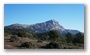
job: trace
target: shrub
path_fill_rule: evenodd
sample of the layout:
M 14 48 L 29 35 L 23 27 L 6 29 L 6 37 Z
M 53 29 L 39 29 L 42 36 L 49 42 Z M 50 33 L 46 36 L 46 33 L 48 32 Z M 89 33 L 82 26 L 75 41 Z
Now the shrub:
M 42 42 L 42 40 L 38 40 L 37 42 Z
M 62 48 L 65 49 L 67 49 L 67 47 Z
M 8 36 L 9 34 L 8 33 L 4 33 L 4 36 Z
M 51 42 L 45 46 L 47 47 L 45 48 L 50 49 L 58 49 L 59 48 L 59 44 L 55 42 Z
M 33 46 L 33 43 L 29 42 L 24 42 L 26 43 L 22 43 L 20 47 L 31 48 L 33 48 L 34 44 Z
M 46 36 L 41 37 L 42 40 L 45 41 L 43 40 L 48 40 L 48 37 Z
M 27 33 L 26 35 L 26 32 L 19 32 L 16 34 L 20 37 L 26 37 Z
M 16 42 L 20 40 L 17 36 L 11 36 L 10 41 L 11 42 Z

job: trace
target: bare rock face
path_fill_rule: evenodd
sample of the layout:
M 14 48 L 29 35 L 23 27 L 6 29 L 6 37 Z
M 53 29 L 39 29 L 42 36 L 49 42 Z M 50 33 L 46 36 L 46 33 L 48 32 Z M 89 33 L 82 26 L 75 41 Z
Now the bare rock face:
M 39 23 L 31 25 L 21 24 L 13 24 L 9 26 L 4 26 L 6 27 L 18 29 L 23 29 L 24 28 L 30 30 L 34 30 L 36 32 L 46 32 L 51 30 L 55 30 L 63 34 L 65 34 L 69 32 L 73 34 L 75 34 L 79 32 L 78 30 L 74 30 L 66 29 L 57 22 L 58 21 L 52 20 L 47 21 L 42 23 Z
M 63 26 L 59 25 L 60 24 L 56 21 L 54 20 L 50 20 L 42 23 L 39 23 L 34 25 L 30 25 L 29 27 L 37 31 L 38 32 L 44 32 L 52 30 L 59 30 L 64 31 L 65 30 Z

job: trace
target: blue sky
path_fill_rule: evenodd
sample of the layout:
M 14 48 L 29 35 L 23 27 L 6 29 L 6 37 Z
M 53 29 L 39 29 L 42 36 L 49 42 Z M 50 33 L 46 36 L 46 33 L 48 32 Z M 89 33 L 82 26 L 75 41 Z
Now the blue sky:
M 84 32 L 84 5 L 82 4 L 4 4 L 4 26 L 5 26 L 17 23 L 24 24 L 32 24 L 44 22 L 49 20 L 54 19 L 59 22 L 59 24 L 63 26 L 64 28 L 69 29 L 80 30 L 78 31 Z

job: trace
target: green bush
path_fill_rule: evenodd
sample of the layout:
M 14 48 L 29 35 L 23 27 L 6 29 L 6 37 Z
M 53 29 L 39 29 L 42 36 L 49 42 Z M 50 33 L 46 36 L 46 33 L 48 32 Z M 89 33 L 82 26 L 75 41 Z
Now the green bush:
M 50 49 L 59 49 L 59 43 L 53 42 L 51 42 L 45 46 L 47 47 L 45 48 Z
M 8 33 L 4 33 L 4 36 L 8 36 L 9 34 Z
M 33 48 L 34 44 L 30 42 L 24 42 L 26 43 L 22 43 L 20 47 L 31 48 Z
M 48 40 L 48 37 L 46 36 L 41 37 L 42 40 L 45 41 L 43 40 Z
M 26 32 L 19 32 L 16 34 L 20 37 L 26 37 L 27 36 Z
M 42 42 L 42 40 L 38 40 L 37 42 Z
M 10 41 L 11 42 L 16 42 L 20 40 L 17 36 L 11 36 Z
M 67 49 L 67 47 L 63 47 L 63 49 Z

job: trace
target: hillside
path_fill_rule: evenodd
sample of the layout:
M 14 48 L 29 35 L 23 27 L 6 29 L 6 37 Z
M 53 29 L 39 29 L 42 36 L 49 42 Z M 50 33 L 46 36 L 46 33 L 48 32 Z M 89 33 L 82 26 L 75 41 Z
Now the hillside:
M 84 36 L 81 31 L 68 29 L 65 28 L 56 21 L 54 20 L 50 20 L 45 22 L 33 24 L 28 25 L 26 24 L 14 24 L 7 26 L 4 27 L 4 48 L 7 49 L 83 49 L 84 47 Z

